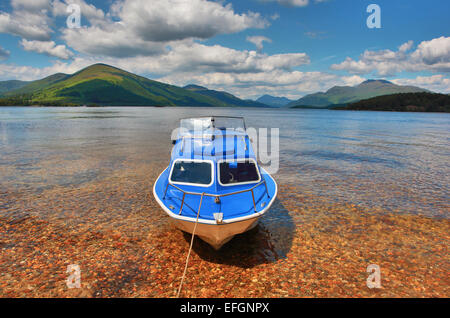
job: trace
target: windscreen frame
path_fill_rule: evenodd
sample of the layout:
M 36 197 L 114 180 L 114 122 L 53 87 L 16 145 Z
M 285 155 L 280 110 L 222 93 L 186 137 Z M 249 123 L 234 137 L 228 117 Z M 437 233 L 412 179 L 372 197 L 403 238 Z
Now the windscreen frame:
M 214 184 L 215 179 L 214 168 L 214 163 L 212 160 L 194 159 L 181 158 L 177 158 L 172 163 L 169 175 L 169 183 L 173 184 L 182 185 L 192 186 L 203 187 L 209 187 Z M 175 164 L 180 161 L 184 162 L 188 162 L 207 163 L 210 165 L 211 180 L 209 184 L 196 183 L 188 182 L 172 181 L 173 171 L 174 173 Z
M 251 158 L 240 158 L 238 159 L 224 159 L 218 160 L 217 165 L 217 173 L 218 183 L 222 186 L 224 187 L 237 186 L 249 184 L 256 184 L 260 182 L 261 182 L 262 178 L 257 161 L 255 159 Z M 252 162 L 255 166 L 258 177 L 258 180 L 252 181 L 239 182 L 235 183 L 223 184 L 221 181 L 220 168 L 220 164 L 226 162 L 245 162 L 248 161 Z

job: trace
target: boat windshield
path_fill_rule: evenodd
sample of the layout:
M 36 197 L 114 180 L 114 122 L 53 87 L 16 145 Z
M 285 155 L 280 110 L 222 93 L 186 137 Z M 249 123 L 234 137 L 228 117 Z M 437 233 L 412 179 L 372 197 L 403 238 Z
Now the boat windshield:
M 194 118 L 182 119 L 180 122 L 180 128 L 190 131 L 206 131 L 216 129 L 222 130 L 226 130 L 245 131 L 245 123 L 244 118 L 236 117 L 225 117 L 216 116 L 212 117 L 208 117 Z
M 186 160 L 176 160 L 173 165 L 171 174 L 170 179 L 171 182 L 182 184 L 205 185 L 210 185 L 212 182 L 212 162 L 202 162 Z
M 250 183 L 258 182 L 260 180 L 260 176 L 255 162 L 251 160 L 245 160 L 241 161 L 224 161 L 219 164 L 219 178 L 221 185 L 230 185 Z

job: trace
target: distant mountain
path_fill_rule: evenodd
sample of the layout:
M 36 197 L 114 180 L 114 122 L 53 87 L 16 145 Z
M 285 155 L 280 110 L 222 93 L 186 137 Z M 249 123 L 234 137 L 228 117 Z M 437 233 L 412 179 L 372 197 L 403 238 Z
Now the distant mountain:
M 349 104 L 347 106 L 338 108 L 336 109 L 355 110 L 389 111 L 423 112 L 450 112 L 450 95 L 431 93 L 403 93 L 401 94 L 385 95 L 372 98 Z
M 293 101 L 285 97 L 277 97 L 269 95 L 266 94 L 258 98 L 256 101 L 273 107 L 283 107 L 287 105 Z
M 105 105 L 118 106 L 122 105 L 131 106 L 235 106 L 257 104 L 240 100 L 232 95 L 222 92 L 218 94 L 195 90 L 183 88 L 148 79 L 105 64 L 95 64 L 71 75 L 58 73 L 37 81 L 30 82 L 18 88 L 5 92 L 0 100 L 0 104 L 6 105 Z M 221 98 L 227 95 L 227 99 Z
M 326 92 L 322 92 L 311 94 L 289 104 L 288 107 L 301 107 L 303 106 L 319 108 L 324 108 L 331 105 L 338 104 L 346 104 L 378 96 L 402 93 L 429 92 L 429 91 L 418 87 L 410 86 L 403 86 L 397 85 L 385 80 L 367 80 L 358 85 L 353 87 L 347 86 L 337 86 L 333 87 Z
M 4 93 L 9 91 L 18 89 L 28 84 L 30 82 L 15 80 L 9 80 L 7 81 L 0 81 L 0 96 Z
M 183 88 L 190 91 L 209 97 L 216 99 L 220 101 L 225 105 L 229 106 L 250 107 L 267 107 L 268 105 L 256 101 L 248 100 L 243 100 L 229 93 L 222 91 L 211 90 L 207 88 L 200 86 L 191 84 L 184 87 Z

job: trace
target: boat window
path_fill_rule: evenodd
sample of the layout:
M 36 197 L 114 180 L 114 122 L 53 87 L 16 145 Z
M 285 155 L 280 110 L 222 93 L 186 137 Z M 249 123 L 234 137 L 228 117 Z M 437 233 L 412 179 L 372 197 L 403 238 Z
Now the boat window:
M 247 160 L 245 161 L 229 161 L 221 162 L 219 165 L 220 183 L 223 185 L 229 185 L 243 183 L 252 182 L 256 182 L 260 180 L 260 178 L 257 167 L 255 162 Z
M 212 184 L 212 164 L 209 162 L 178 161 L 177 161 L 173 165 L 171 176 L 171 182 L 207 185 Z

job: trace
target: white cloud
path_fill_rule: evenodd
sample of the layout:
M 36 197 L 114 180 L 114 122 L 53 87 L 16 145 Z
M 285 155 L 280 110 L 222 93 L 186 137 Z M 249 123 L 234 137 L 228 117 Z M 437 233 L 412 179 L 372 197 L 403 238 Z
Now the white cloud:
M 7 60 L 5 59 L 9 58 L 10 54 L 11 53 L 0 46 L 0 60 Z
M 202 0 L 155 0 L 151 2 L 140 0 L 122 0 L 114 3 L 103 19 L 100 13 L 96 20 L 91 20 L 91 25 L 78 29 L 64 29 L 62 36 L 69 46 L 80 52 L 95 55 L 100 55 L 114 57 L 131 57 L 161 54 L 166 53 L 166 45 L 176 45 L 172 42 L 192 41 L 194 39 L 207 39 L 219 34 L 235 33 L 250 28 L 262 28 L 267 26 L 268 22 L 257 13 L 251 12 L 240 14 L 236 13 L 230 4 L 224 5 L 218 2 Z M 90 10 L 96 12 L 95 7 Z M 60 8 L 57 12 L 63 12 Z
M 218 90 L 224 90 L 232 93 L 241 98 L 256 98 L 265 94 L 269 94 L 279 96 L 285 96 L 292 99 L 297 99 L 307 94 L 327 90 L 333 86 L 338 85 L 349 85 L 353 86 L 358 84 L 366 79 L 357 76 L 343 77 L 333 74 L 321 72 L 308 72 L 292 71 L 274 70 L 269 72 L 253 73 L 210 73 L 206 74 L 200 73 L 187 73 L 174 75 L 170 75 L 160 78 L 160 80 L 176 85 L 183 85 L 192 83 Z
M 115 65 L 140 74 L 150 73 L 164 76 L 168 74 L 189 73 L 213 73 L 217 72 L 224 73 L 254 73 L 269 72 L 275 70 L 290 70 L 295 67 L 309 63 L 309 57 L 304 53 L 281 54 L 271 55 L 264 54 L 253 51 L 242 51 L 229 48 L 218 45 L 209 46 L 194 42 L 178 42 L 171 46 L 169 51 L 164 54 L 151 56 L 139 56 L 128 58 L 122 58 L 104 57 L 103 62 Z
M 411 54 L 412 59 L 420 61 L 427 65 L 435 68 L 439 68 L 441 66 L 448 71 L 450 70 L 450 37 L 443 37 L 433 39 L 429 41 L 424 41 L 419 44 L 415 52 Z
M 294 67 L 300 66 L 309 63 L 309 57 L 304 53 L 281 54 L 271 55 L 264 54 L 253 51 L 241 51 L 225 47 L 219 45 L 209 46 L 193 42 L 195 43 L 177 45 L 173 47 L 171 51 L 167 55 L 150 59 L 153 65 L 152 70 L 155 72 L 158 68 L 162 73 L 175 72 L 194 72 L 199 71 L 205 73 L 217 72 L 228 73 L 250 73 L 269 72 L 278 69 L 290 70 Z
M 0 63 L 0 80 L 9 80 L 14 79 L 27 81 L 40 79 L 53 74 L 57 73 L 60 69 L 59 65 L 53 65 L 50 67 L 40 68 L 29 66 L 18 65 L 12 64 L 8 64 Z
M 258 51 L 261 51 L 263 48 L 263 42 L 273 43 L 272 42 L 272 40 L 264 36 L 248 36 L 246 39 L 248 42 L 253 43 L 256 47 Z
M 69 4 L 76 4 L 80 6 L 80 11 L 83 18 L 88 20 L 91 25 L 101 23 L 105 21 L 106 19 L 105 13 L 100 9 L 91 4 L 86 3 L 84 0 L 54 0 L 52 3 L 52 14 L 55 16 L 61 16 L 66 17 L 68 16 L 67 9 Z
M 372 51 L 366 50 L 360 57 L 358 61 L 348 57 L 341 63 L 332 65 L 330 69 L 337 70 L 344 70 L 356 74 L 367 74 L 375 72 L 382 76 L 391 76 L 403 71 L 410 72 L 426 71 L 437 72 L 450 72 L 450 37 L 446 37 L 442 36 L 443 37 L 421 42 L 414 51 L 408 53 L 413 47 L 413 42 L 411 41 L 402 44 L 397 51 L 388 50 Z
M 446 77 L 441 74 L 429 76 L 417 76 L 416 78 L 408 79 L 395 79 L 391 81 L 398 85 L 416 86 L 427 89 L 431 91 L 445 93 L 447 94 L 450 93 L 450 78 Z
M 89 54 L 95 56 L 99 56 L 123 58 L 141 56 L 147 56 L 165 53 L 165 43 L 146 41 L 130 33 L 122 23 L 118 22 L 112 22 L 102 26 L 96 25 L 89 27 L 84 27 L 76 29 L 64 29 L 62 32 L 62 37 L 68 45 L 79 52 Z
M 405 43 L 400 46 L 399 47 L 399 51 L 402 52 L 406 52 L 412 49 L 414 42 L 411 40 Z
M 29 41 L 22 38 L 21 44 L 26 51 L 31 51 L 52 56 L 66 60 L 71 58 L 74 54 L 64 45 L 58 45 L 53 41 Z
M 238 14 L 234 12 L 231 4 L 222 5 L 222 3 L 203 0 L 155 0 L 151 2 L 144 0 L 126 0 L 115 8 L 117 17 L 126 25 L 129 31 L 143 39 L 149 41 L 161 41 L 165 42 L 190 38 L 207 39 L 219 34 L 235 33 L 250 28 L 262 28 L 268 25 L 268 22 L 261 18 L 258 13 L 250 12 L 243 14 Z
M 48 0 L 11 0 L 11 6 L 15 9 L 24 9 L 28 11 L 34 11 L 38 10 L 39 11 L 44 9 L 45 10 L 50 8 L 50 1 Z
M 50 21 L 48 14 L 50 9 L 50 2 L 47 0 L 28 1 L 24 0 L 12 0 L 11 3 L 13 10 L 11 14 L 6 12 L 0 12 L 0 33 L 6 33 L 22 37 L 28 39 L 45 41 L 50 39 L 52 31 L 49 25 Z
M 37 21 L 37 23 L 30 22 L 33 20 L 32 15 L 27 13 L 15 15 L 11 15 L 7 13 L 0 12 L 0 33 L 6 33 L 19 36 L 27 39 L 42 40 L 49 40 L 52 32 L 48 25 L 43 21 Z

